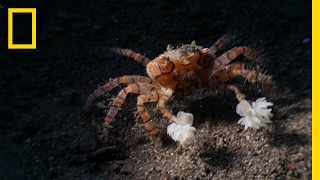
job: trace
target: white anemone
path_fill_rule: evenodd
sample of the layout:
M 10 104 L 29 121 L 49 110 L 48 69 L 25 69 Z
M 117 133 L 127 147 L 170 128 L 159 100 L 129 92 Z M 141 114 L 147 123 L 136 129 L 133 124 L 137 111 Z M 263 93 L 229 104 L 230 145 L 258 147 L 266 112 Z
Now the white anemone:
M 268 124 L 273 122 L 269 120 L 274 116 L 271 112 L 272 108 L 268 109 L 268 106 L 273 106 L 273 103 L 267 101 L 265 97 L 261 97 L 263 98 L 258 98 L 254 103 L 253 101 L 252 106 L 251 106 L 247 100 L 243 100 L 238 104 L 236 108 L 236 112 L 242 117 L 238 122 L 238 124 L 245 126 L 245 130 L 247 130 L 249 126 L 250 127 L 257 129 L 261 127 L 268 127 L 267 123 Z
M 175 123 L 170 124 L 167 128 L 167 133 L 171 136 L 173 140 L 178 141 L 179 141 L 182 146 L 185 147 L 190 144 L 194 141 L 195 137 L 194 130 L 195 132 L 196 128 L 192 126 L 193 120 L 193 115 L 190 113 L 186 113 L 182 111 L 179 111 L 177 115 L 177 122 Z

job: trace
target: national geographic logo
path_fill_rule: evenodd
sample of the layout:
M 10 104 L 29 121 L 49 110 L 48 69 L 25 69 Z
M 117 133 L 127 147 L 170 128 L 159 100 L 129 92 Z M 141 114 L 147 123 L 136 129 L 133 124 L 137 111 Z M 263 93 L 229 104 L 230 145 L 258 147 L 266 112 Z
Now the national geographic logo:
M 36 8 L 8 8 L 8 49 L 36 49 Z M 23 44 L 15 43 L 14 45 L 14 37 L 16 35 L 12 32 L 16 32 L 17 31 L 16 29 L 14 30 L 13 24 L 17 25 L 15 24 L 17 23 L 13 23 L 15 17 L 14 16 L 20 15 L 24 15 L 29 16 L 27 15 L 31 14 L 31 44 Z

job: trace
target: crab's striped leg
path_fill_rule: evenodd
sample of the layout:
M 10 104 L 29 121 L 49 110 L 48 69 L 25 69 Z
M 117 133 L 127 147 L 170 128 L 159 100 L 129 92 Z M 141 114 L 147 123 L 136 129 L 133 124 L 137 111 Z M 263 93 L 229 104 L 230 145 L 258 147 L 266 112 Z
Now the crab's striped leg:
M 240 63 L 232 63 L 225 68 L 217 72 L 213 75 L 211 77 L 212 81 L 216 84 L 221 84 L 237 76 L 241 76 L 243 77 L 250 82 L 258 82 L 262 84 L 272 85 L 273 84 L 271 76 L 265 75 L 261 73 L 256 71 L 252 71 L 244 68 L 245 66 L 244 64 Z
M 108 83 L 101 87 L 100 87 L 97 89 L 92 93 L 89 96 L 86 103 L 86 109 L 88 109 L 93 100 L 100 96 L 105 94 L 120 84 L 125 84 L 140 83 L 155 84 L 155 82 L 153 82 L 151 78 L 143 76 L 122 76 L 124 77 L 119 77 L 111 79 L 111 77 Z
M 227 36 L 224 36 L 219 39 L 209 48 L 209 52 L 208 53 L 213 56 L 216 52 L 224 46 L 229 40 Z
M 151 84 L 139 83 L 133 83 L 135 84 L 130 84 L 125 88 L 120 91 L 117 96 L 114 100 L 105 118 L 104 127 L 104 133 L 105 137 L 107 135 L 107 131 L 111 122 L 112 122 L 115 116 L 119 110 L 125 99 L 128 93 L 145 94 L 152 94 L 151 92 L 155 89 L 159 89 L 159 87 Z
M 171 113 L 170 112 L 165 105 L 165 104 L 172 95 L 173 94 L 173 90 L 170 88 L 164 88 L 160 89 L 164 92 L 163 96 L 159 99 L 158 106 L 160 110 L 163 114 L 165 116 L 171 121 L 174 122 L 176 122 L 176 117 Z
M 226 52 L 217 58 L 216 59 L 214 62 L 214 66 L 213 67 L 215 71 L 224 69 L 229 63 L 240 55 L 242 54 L 249 59 L 257 62 L 258 63 L 263 64 L 264 62 L 264 60 L 262 56 L 260 55 L 254 50 L 250 48 L 243 46 L 239 46 L 241 47 L 236 47 Z
M 139 63 L 143 64 L 145 67 L 151 60 L 144 56 L 139 53 L 137 53 L 129 49 L 114 48 L 111 50 L 117 53 L 125 56 L 130 57 L 137 61 Z
M 138 96 L 137 107 L 141 117 L 144 123 L 145 128 L 147 132 L 151 135 L 157 135 L 157 132 L 152 121 L 148 111 L 144 105 L 144 103 L 149 102 L 154 102 L 159 100 L 159 99 L 163 94 L 163 92 L 158 88 L 152 88 L 151 93 L 149 94 L 145 94 Z
M 225 90 L 234 91 L 239 102 L 245 99 L 245 95 L 241 93 L 239 89 L 236 86 L 228 84 L 210 84 L 210 88 L 214 89 Z

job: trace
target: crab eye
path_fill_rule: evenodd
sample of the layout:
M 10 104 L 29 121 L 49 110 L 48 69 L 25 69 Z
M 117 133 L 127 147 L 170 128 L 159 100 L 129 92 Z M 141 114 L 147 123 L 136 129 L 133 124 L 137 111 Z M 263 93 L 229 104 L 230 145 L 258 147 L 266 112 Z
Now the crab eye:
M 157 63 L 158 63 L 158 66 L 161 72 L 161 74 L 168 74 L 168 73 L 172 72 L 173 68 L 174 68 L 174 64 L 171 62 L 165 59 L 159 59 Z

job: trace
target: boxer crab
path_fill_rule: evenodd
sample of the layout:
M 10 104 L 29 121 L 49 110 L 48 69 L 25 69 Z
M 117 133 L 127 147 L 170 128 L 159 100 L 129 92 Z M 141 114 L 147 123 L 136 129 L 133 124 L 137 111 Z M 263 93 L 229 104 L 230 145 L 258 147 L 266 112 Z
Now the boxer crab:
M 245 130 L 249 127 L 255 128 L 264 127 L 269 123 L 272 116 L 271 110 L 266 107 L 274 105 L 263 98 L 258 99 L 250 105 L 245 99 L 245 97 L 236 86 L 229 84 L 222 84 L 235 77 L 241 76 L 250 82 L 258 82 L 263 84 L 272 85 L 272 81 L 271 77 L 260 72 L 246 68 L 246 64 L 239 62 L 232 62 L 237 56 L 243 55 L 250 60 L 254 61 L 259 64 L 263 63 L 263 58 L 254 50 L 248 47 L 243 46 L 235 47 L 218 57 L 214 56 L 216 52 L 227 43 L 228 38 L 224 36 L 218 40 L 209 48 L 205 48 L 198 46 L 193 42 L 175 49 L 168 45 L 167 50 L 153 60 L 131 50 L 127 49 L 113 48 L 114 52 L 130 57 L 145 66 L 149 77 L 136 75 L 119 77 L 110 79 L 108 83 L 99 88 L 89 95 L 86 105 L 87 109 L 94 99 L 105 94 L 120 84 L 128 84 L 125 88 L 120 91 L 114 100 L 105 118 L 104 127 L 104 135 L 106 135 L 109 127 L 114 118 L 124 101 L 128 93 L 132 93 L 139 94 L 137 101 L 137 109 L 143 121 L 146 131 L 151 135 L 157 135 L 158 133 L 144 104 L 148 102 L 154 102 L 158 101 L 158 106 L 163 115 L 174 123 L 168 126 L 168 133 L 174 140 L 178 141 L 184 146 L 189 144 L 194 138 L 194 134 L 195 128 L 191 126 L 193 119 L 193 115 L 189 113 L 179 112 L 177 117 L 168 110 L 165 104 L 172 95 L 177 92 L 187 94 L 194 89 L 205 88 L 225 90 L 230 90 L 234 92 L 239 102 L 236 109 L 238 114 L 243 117 L 237 122 L 245 126 Z

